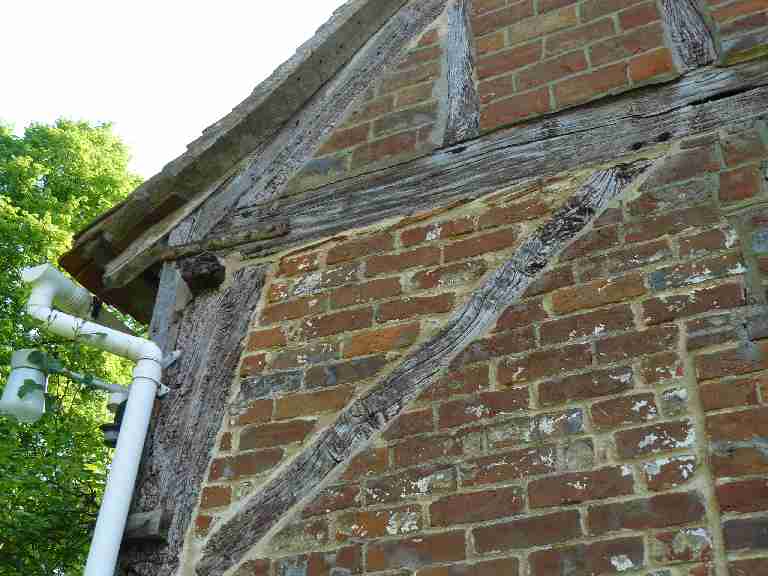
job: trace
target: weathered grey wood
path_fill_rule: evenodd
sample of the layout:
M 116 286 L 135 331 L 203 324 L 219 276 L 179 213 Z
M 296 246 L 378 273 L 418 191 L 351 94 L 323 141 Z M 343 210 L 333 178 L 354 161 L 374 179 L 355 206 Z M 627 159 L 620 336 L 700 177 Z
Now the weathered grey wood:
M 652 163 L 646 159 L 596 172 L 581 189 L 544 225 L 523 242 L 510 261 L 500 267 L 486 283 L 474 293 L 468 303 L 454 313 L 440 332 L 412 353 L 387 377 L 360 399 L 353 402 L 319 438 L 304 449 L 291 464 L 247 500 L 236 514 L 213 533 L 203 551 L 203 556 L 196 569 L 197 576 L 219 576 L 240 561 L 250 548 L 260 540 L 275 523 L 298 503 L 320 487 L 334 469 L 368 444 L 372 436 L 383 429 L 414 399 L 436 380 L 441 371 L 474 340 L 490 330 L 503 311 L 520 296 L 551 260 L 571 242 L 639 175 L 648 170 Z
M 450 145 L 477 137 L 480 130 L 480 104 L 474 79 L 474 58 L 473 35 L 469 18 L 472 0 L 455 0 L 449 9 L 449 27 L 446 52 L 447 58 L 448 111 L 443 145 Z
M 546 177 L 581 166 L 610 161 L 619 154 L 642 149 L 657 142 L 681 138 L 714 130 L 724 124 L 766 113 L 765 103 L 768 98 L 768 68 L 756 66 L 748 70 L 722 69 L 702 70 L 674 85 L 642 91 L 634 96 L 574 111 L 435 153 L 431 156 L 324 187 L 298 197 L 285 199 L 271 210 L 234 220 L 227 234 L 253 226 L 271 218 L 285 218 L 290 221 L 291 233 L 278 239 L 240 246 L 239 251 L 248 256 L 264 256 L 386 219 L 485 195 L 507 186 L 529 179 Z
M 391 18 L 371 40 L 363 47 L 350 64 L 317 93 L 275 139 L 268 143 L 260 153 L 254 157 L 253 162 L 225 188 L 194 214 L 188 242 L 202 240 L 234 206 L 247 207 L 266 203 L 279 195 L 290 179 L 312 156 L 335 126 L 339 124 L 352 104 L 363 96 L 373 81 L 377 79 L 387 67 L 393 65 L 405 46 L 416 37 L 444 11 L 447 0 L 412 0 Z
M 226 270 L 224 266 L 217 256 L 209 252 L 205 252 L 196 256 L 179 261 L 180 272 L 182 277 L 189 288 L 193 295 L 198 295 L 204 292 L 218 288 L 224 282 L 226 275 Z
M 149 244 L 144 237 L 130 246 L 119 256 L 107 264 L 104 271 L 103 282 L 105 286 L 112 288 L 125 286 L 147 268 L 158 261 L 171 261 L 209 251 L 225 250 L 249 242 L 274 238 L 287 234 L 289 230 L 288 222 L 270 221 L 228 236 L 213 238 L 176 247 L 169 247 L 166 242 L 159 241 L 154 244 Z M 185 237 L 183 229 L 174 229 L 173 239 Z
M 209 463 L 209 456 L 224 417 L 228 390 L 235 375 L 242 350 L 243 338 L 260 297 L 265 273 L 263 267 L 251 266 L 237 271 L 233 276 L 231 285 L 216 292 L 203 294 L 193 299 L 183 311 L 177 340 L 169 345 L 169 349 L 183 350 L 182 357 L 165 372 L 163 381 L 172 390 L 160 401 L 147 442 L 132 510 L 138 513 L 160 509 L 173 513 L 166 544 L 151 543 L 125 544 L 121 556 L 121 573 L 133 576 L 172 576 L 178 568 L 185 536 L 198 500 L 200 487 Z
M 694 0 L 662 0 L 663 21 L 666 34 L 670 42 L 674 57 L 680 69 L 686 71 L 709 65 L 716 61 L 718 57 L 713 37 L 696 5 Z
M 158 509 L 150 512 L 132 514 L 128 517 L 123 538 L 124 542 L 166 542 L 172 518 L 172 512 L 162 509 Z
M 154 313 L 150 325 L 149 334 L 151 339 L 162 349 L 167 352 L 168 339 L 175 309 L 175 304 L 177 296 L 180 277 L 175 264 L 172 262 L 165 262 L 162 268 L 158 290 L 154 308 Z

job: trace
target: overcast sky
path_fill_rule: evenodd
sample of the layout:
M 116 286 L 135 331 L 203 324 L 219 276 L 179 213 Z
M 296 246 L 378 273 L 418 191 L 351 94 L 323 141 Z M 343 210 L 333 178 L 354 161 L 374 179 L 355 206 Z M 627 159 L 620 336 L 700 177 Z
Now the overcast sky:
M 0 0 L 0 53 L 4 54 L 0 100 L 0 119 L 13 125 L 19 134 L 30 121 L 51 122 L 60 117 L 113 123 L 116 133 L 132 148 L 132 169 L 147 178 L 179 154 L 208 126 L 229 112 L 324 23 L 344 0 L 39 0 Z

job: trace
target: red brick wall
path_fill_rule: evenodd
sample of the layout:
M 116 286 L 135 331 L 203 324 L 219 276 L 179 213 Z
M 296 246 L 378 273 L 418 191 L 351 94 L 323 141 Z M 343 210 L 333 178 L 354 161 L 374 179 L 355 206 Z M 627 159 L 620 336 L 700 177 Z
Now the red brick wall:
M 680 143 L 638 192 L 607 211 L 588 234 L 573 244 L 499 321 L 494 331 L 470 345 L 453 363 L 450 373 L 418 399 L 396 422 L 269 542 L 267 558 L 247 563 L 238 574 L 330 574 L 334 568 L 352 574 L 438 576 L 499 574 L 537 576 L 635 573 L 657 576 L 710 576 L 729 566 L 731 575 L 761 575 L 768 564 L 768 455 L 768 323 L 764 308 L 768 283 L 768 213 L 758 205 L 768 199 L 768 135 L 765 124 L 750 123 Z M 349 401 L 435 330 L 478 283 L 511 253 L 522 237 L 579 187 L 580 178 L 570 177 L 506 191 L 496 198 L 328 243 L 282 259 L 272 276 L 242 364 L 242 373 L 202 497 L 197 537 L 250 490 L 256 490 L 285 458 L 295 453 Z
M 714 24 L 715 29 L 722 40 L 723 50 L 726 54 L 731 51 L 753 52 L 752 56 L 756 56 L 759 50 L 764 55 L 768 50 L 768 0 L 706 0 L 705 4 L 709 15 Z

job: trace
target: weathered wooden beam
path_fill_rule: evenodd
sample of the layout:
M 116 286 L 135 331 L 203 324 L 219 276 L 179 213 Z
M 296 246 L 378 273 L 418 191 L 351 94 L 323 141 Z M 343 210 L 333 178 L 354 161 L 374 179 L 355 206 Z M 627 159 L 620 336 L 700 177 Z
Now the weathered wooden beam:
M 472 0 L 455 0 L 449 9 L 449 25 L 446 54 L 447 64 L 448 111 L 443 145 L 450 145 L 478 137 L 480 130 L 480 104 L 474 78 L 474 57 L 473 36 L 469 16 Z
M 639 150 L 659 142 L 677 139 L 714 130 L 723 125 L 766 113 L 765 103 L 768 99 L 768 69 L 761 62 L 742 67 L 726 69 L 713 68 L 701 69 L 669 85 L 646 89 L 615 99 L 597 103 L 440 151 L 431 156 L 326 186 L 298 197 L 285 199 L 275 209 L 233 219 L 228 234 L 260 224 L 270 218 L 286 218 L 292 227 L 290 233 L 278 239 L 244 245 L 237 249 L 246 256 L 262 257 L 384 220 L 492 193 L 503 187 L 534 178 L 543 178 L 586 165 L 608 162 L 622 153 Z
M 225 414 L 227 395 L 224 390 L 235 376 L 243 348 L 243 339 L 261 295 L 265 273 L 264 266 L 249 266 L 234 272 L 231 284 L 217 291 L 204 293 L 191 300 L 180 314 L 176 339 L 168 340 L 165 350 L 183 349 L 183 355 L 165 371 L 164 382 L 171 390 L 158 404 L 146 445 L 132 509 L 138 513 L 160 509 L 172 511 L 173 515 L 167 535 L 167 543 L 126 542 L 121 552 L 121 573 L 136 576 L 152 576 L 176 574 L 181 560 L 184 542 L 207 470 L 211 453 Z
M 585 230 L 613 199 L 620 195 L 637 178 L 654 164 L 649 160 L 638 160 L 595 173 L 579 191 L 541 227 L 522 243 L 509 261 L 498 269 L 473 295 L 465 305 L 453 313 L 441 331 L 406 357 L 390 375 L 378 383 L 363 397 L 351 403 L 332 425 L 261 489 L 246 500 L 232 518 L 222 523 L 209 539 L 196 569 L 197 576 L 220 576 L 239 562 L 252 546 L 258 542 L 278 520 L 321 487 L 334 469 L 346 462 L 369 443 L 373 435 L 382 430 L 414 399 L 436 380 L 443 369 L 474 340 L 490 330 L 506 307 L 518 299 L 549 262 Z
M 124 542 L 166 542 L 173 515 L 171 511 L 160 509 L 148 512 L 132 514 L 128 517 L 123 538 Z
M 717 61 L 718 57 L 713 36 L 707 25 L 694 0 L 662 0 L 662 21 L 672 49 L 673 55 L 680 69 L 686 71 L 709 65 Z

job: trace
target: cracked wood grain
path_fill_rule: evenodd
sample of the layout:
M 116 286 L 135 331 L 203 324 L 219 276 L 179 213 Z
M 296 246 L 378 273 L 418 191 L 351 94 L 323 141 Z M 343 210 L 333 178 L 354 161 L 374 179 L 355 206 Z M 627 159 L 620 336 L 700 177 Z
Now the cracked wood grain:
M 449 27 L 447 43 L 447 66 L 448 112 L 443 145 L 450 145 L 477 137 L 480 130 L 480 104 L 474 79 L 474 58 L 473 37 L 469 16 L 472 0 L 455 0 L 449 11 Z
M 667 37 L 669 38 L 674 57 L 680 69 L 684 72 L 712 64 L 717 60 L 717 52 L 712 34 L 693 0 L 662 0 L 663 21 Z
M 409 355 L 390 375 L 379 382 L 367 394 L 351 403 L 335 422 L 299 453 L 295 459 L 267 483 L 264 488 L 248 498 L 237 512 L 214 532 L 206 544 L 196 570 L 197 576 L 220 576 L 240 562 L 244 556 L 280 519 L 317 490 L 334 470 L 368 445 L 374 434 L 381 431 L 414 399 L 433 383 L 454 358 L 474 340 L 489 331 L 503 311 L 520 297 L 531 283 L 554 257 L 582 233 L 610 202 L 653 165 L 651 160 L 638 160 L 630 164 L 624 164 L 594 173 L 581 189 L 541 227 L 521 243 L 511 259 L 488 278 L 464 306 L 454 313 L 440 332 Z
M 164 373 L 164 383 L 172 390 L 158 404 L 146 445 L 132 510 L 136 513 L 161 510 L 164 517 L 170 513 L 166 543 L 123 543 L 119 574 L 134 576 L 172 576 L 178 569 L 185 537 L 190 526 L 216 437 L 224 417 L 226 404 L 226 389 L 235 376 L 244 343 L 243 338 L 260 297 L 265 272 L 263 266 L 250 266 L 236 272 L 229 287 L 196 297 L 184 309 L 175 341 L 166 340 L 165 352 L 175 349 L 183 350 L 183 356 Z

